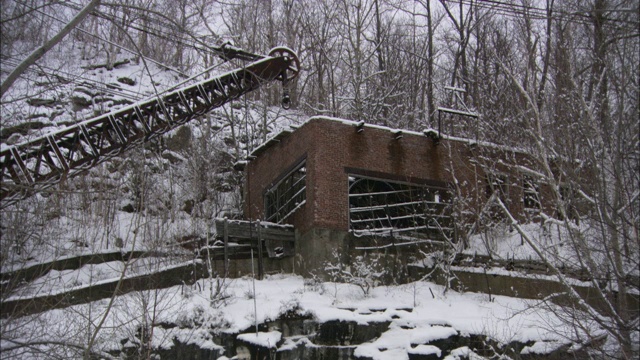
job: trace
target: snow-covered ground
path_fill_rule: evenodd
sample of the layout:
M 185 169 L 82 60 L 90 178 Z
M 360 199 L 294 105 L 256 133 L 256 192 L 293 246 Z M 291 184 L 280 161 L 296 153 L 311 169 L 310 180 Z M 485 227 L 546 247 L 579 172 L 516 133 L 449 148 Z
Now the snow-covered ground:
M 367 298 L 353 285 L 333 283 L 310 283 L 299 276 L 287 275 L 273 275 L 255 283 L 249 278 L 227 280 L 223 287 L 224 300 L 211 301 L 211 295 L 217 281 L 205 279 L 192 286 L 177 286 L 168 289 L 127 294 L 116 298 L 98 335 L 95 350 L 103 352 L 121 349 L 127 341 L 131 344 L 139 343 L 139 328 L 145 324 L 175 324 L 175 327 L 153 327 L 152 342 L 154 348 L 172 348 L 174 339 L 211 349 L 221 347 L 214 340 L 214 333 L 245 333 L 240 339 L 269 348 L 280 346 L 286 348 L 288 340 L 280 329 L 274 328 L 256 335 L 252 330 L 256 320 L 260 324 L 278 319 L 283 314 L 292 312 L 309 316 L 319 323 L 337 320 L 365 324 L 389 322 L 389 328 L 377 339 L 356 345 L 354 355 L 380 359 L 408 359 L 409 353 L 440 353 L 440 349 L 428 343 L 453 336 L 485 335 L 498 343 L 535 342 L 533 346 L 524 349 L 531 353 L 549 353 L 564 344 L 579 347 L 573 340 L 587 341 L 586 335 L 578 329 L 567 326 L 557 315 L 538 305 L 538 301 L 495 296 L 492 302 L 486 295 L 445 291 L 442 287 L 428 282 L 417 282 L 404 285 L 376 287 Z M 3 329 L 20 335 L 13 340 L 27 342 L 65 339 L 81 346 L 105 314 L 110 300 L 106 299 L 88 304 L 44 312 L 34 322 L 32 318 L 2 320 Z M 468 348 L 458 348 L 454 353 L 440 354 L 456 360 L 455 355 L 473 352 Z M 596 327 L 589 331 L 600 332 Z
M 11 295 L 2 299 L 5 301 L 59 294 L 76 289 L 86 288 L 91 285 L 97 285 L 101 283 L 117 281 L 125 271 L 127 278 L 153 273 L 170 268 L 183 266 L 192 262 L 178 256 L 167 256 L 163 257 L 149 257 L 132 259 L 128 265 L 121 261 L 112 261 L 95 264 L 87 264 L 77 269 L 59 270 L 51 270 L 33 281 L 11 290 Z
M 517 231 L 507 225 L 500 225 L 484 232 L 472 235 L 469 240 L 469 247 L 463 250 L 463 254 L 476 255 L 490 255 L 504 259 L 537 260 L 538 256 L 532 248 L 525 242 Z M 570 257 L 570 247 L 565 247 L 563 241 L 568 237 L 565 230 L 554 225 L 546 225 L 532 223 L 525 224 L 521 227 L 546 250 L 561 257 Z
M 494 258 L 508 260 L 528 260 L 541 261 L 540 257 L 524 239 L 516 229 L 505 224 L 501 224 L 489 230 L 472 235 L 469 240 L 469 247 L 462 250 L 462 254 L 473 255 L 490 255 Z M 520 225 L 521 229 L 528 234 L 529 238 L 533 240 L 537 246 L 552 263 L 560 268 L 571 267 L 579 268 L 580 261 L 571 242 L 571 236 L 564 225 L 553 221 L 548 223 L 530 223 Z M 597 239 L 599 234 L 592 234 L 595 230 L 584 221 L 581 225 L 571 224 L 583 237 Z M 601 262 L 606 253 L 605 249 L 595 248 L 598 244 L 590 241 L 590 246 L 594 246 L 593 255 L 594 260 Z

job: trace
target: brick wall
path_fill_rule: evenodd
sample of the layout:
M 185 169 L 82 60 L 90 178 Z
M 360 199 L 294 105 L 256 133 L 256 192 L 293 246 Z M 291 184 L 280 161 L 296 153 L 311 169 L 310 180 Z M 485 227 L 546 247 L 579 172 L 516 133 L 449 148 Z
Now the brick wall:
M 264 218 L 264 192 L 301 158 L 306 157 L 307 175 L 307 202 L 290 221 L 302 234 L 312 228 L 321 228 L 348 231 L 348 171 L 365 171 L 398 181 L 414 182 L 429 181 L 454 184 L 454 177 L 469 207 L 479 210 L 487 199 L 485 169 L 508 176 L 508 207 L 520 217 L 524 219 L 522 182 L 524 174 L 510 165 L 517 164 L 533 168 L 533 159 L 520 153 L 495 147 L 474 145 L 464 141 L 444 140 L 438 146 L 424 134 L 405 133 L 401 139 L 395 139 L 395 135 L 391 129 L 365 125 L 364 131 L 359 133 L 355 129 L 355 123 L 314 117 L 294 132 L 268 148 L 247 165 L 247 185 L 245 189 L 245 216 L 254 219 Z M 543 205 L 548 203 L 549 189 L 540 184 Z
M 307 188 L 306 197 L 306 203 L 286 222 L 304 227 L 303 224 L 310 224 L 312 220 L 312 214 L 309 207 L 314 201 L 314 193 L 309 190 L 313 188 L 313 180 L 315 176 L 313 169 L 313 160 L 309 155 L 316 148 L 316 144 L 314 135 L 316 124 L 306 124 L 293 134 L 284 137 L 249 162 L 245 170 L 246 182 L 244 189 L 244 216 L 248 219 L 264 219 L 264 194 L 270 188 L 300 161 L 306 159 L 307 173 L 306 184 Z

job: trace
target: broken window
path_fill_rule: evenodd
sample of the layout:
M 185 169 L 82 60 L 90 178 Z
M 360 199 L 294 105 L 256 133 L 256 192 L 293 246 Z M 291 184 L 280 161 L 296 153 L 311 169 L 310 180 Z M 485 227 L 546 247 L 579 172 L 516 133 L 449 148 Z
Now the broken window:
M 523 179 L 523 195 L 524 209 L 534 210 L 539 211 L 541 206 L 539 195 L 539 185 L 533 177 L 525 175 Z
M 265 209 L 266 221 L 277 223 L 283 223 L 287 219 L 299 208 L 306 202 L 306 171 L 305 162 L 303 162 L 292 171 L 285 176 L 267 191 L 265 195 Z
M 453 235 L 453 224 L 450 212 L 451 196 L 445 187 L 432 187 L 416 184 L 408 184 L 369 178 L 360 178 L 351 176 L 349 186 L 350 228 L 355 235 L 406 235 L 440 239 L 445 235 L 449 237 Z

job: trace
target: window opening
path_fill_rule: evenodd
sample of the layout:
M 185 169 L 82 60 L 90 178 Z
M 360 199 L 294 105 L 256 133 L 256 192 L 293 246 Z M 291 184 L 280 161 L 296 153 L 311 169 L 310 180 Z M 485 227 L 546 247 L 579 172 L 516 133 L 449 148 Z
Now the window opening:
M 401 235 L 415 236 L 423 238 L 440 239 L 445 235 L 450 238 L 453 233 L 453 223 L 451 215 L 451 197 L 449 192 L 444 189 L 415 184 L 400 183 L 377 179 L 350 177 L 349 189 L 350 229 L 356 235 Z
M 266 221 L 277 223 L 283 223 L 297 210 L 306 203 L 306 165 L 304 161 L 294 170 L 288 174 L 275 185 L 268 190 L 265 195 L 265 207 Z
M 523 181 L 523 195 L 524 209 L 540 211 L 541 206 L 539 194 L 539 185 L 533 177 L 529 176 L 524 176 Z

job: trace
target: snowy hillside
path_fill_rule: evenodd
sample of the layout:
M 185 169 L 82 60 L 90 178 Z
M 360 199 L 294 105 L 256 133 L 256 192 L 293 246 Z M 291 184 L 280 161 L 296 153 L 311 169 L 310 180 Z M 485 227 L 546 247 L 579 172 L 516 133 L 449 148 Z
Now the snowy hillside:
M 101 164 L 93 161 L 79 177 L 62 176 L 56 185 L 0 210 L 0 359 L 170 359 L 175 358 L 244 359 L 445 359 L 449 360 L 582 358 L 628 360 L 640 355 L 640 121 L 640 20 L 638 0 L 541 1 L 249 0 L 80 1 L 4 0 L 0 7 L 0 152 L 95 117 L 247 65 L 248 60 L 223 61 L 227 44 L 262 56 L 278 45 L 293 49 L 301 60 L 299 77 L 287 84 L 292 109 L 278 107 L 285 91 L 279 81 L 260 84 L 260 88 Z M 317 115 L 422 134 L 424 128 L 457 139 L 468 139 L 469 153 L 480 144 L 498 144 L 497 151 L 515 147 L 529 153 L 536 169 L 504 186 L 538 192 L 538 185 L 548 188 L 549 208 L 535 208 L 525 222 L 512 217 L 509 206 L 484 190 L 484 176 L 478 171 L 476 195 L 487 203 L 456 212 L 457 242 L 441 242 L 427 252 L 415 251 L 410 264 L 401 264 L 403 273 L 416 272 L 407 284 L 396 278 L 381 286 L 369 258 L 359 257 L 351 264 L 324 264 L 342 273 L 326 281 L 273 271 L 263 280 L 253 282 L 248 259 L 242 261 L 245 278 L 224 278 L 207 251 L 228 251 L 216 238 L 215 218 L 236 218 L 243 207 L 244 174 L 237 169 L 253 150 L 282 130 L 292 130 Z M 34 51 L 56 37 L 90 3 L 96 7 L 8 86 L 7 80 Z M 530 289 L 531 299 L 491 295 L 491 280 L 514 297 L 531 280 L 540 280 L 548 289 Z M 479 293 L 463 292 L 462 272 L 474 281 Z M 503 166 L 500 158 L 483 158 L 483 172 Z M 27 180 L 17 182 L 19 192 L 33 189 Z M 395 245 L 372 253 L 393 256 Z M 456 164 L 444 164 L 442 170 L 453 174 Z M 4 165 L 1 181 L 12 177 Z M 28 149 L 33 154 L 44 153 L 44 147 Z M 459 209 L 467 199 L 454 199 Z
M 200 280 L 197 284 L 115 297 L 113 304 L 107 299 L 89 304 L 45 312 L 34 322 L 5 321 L 6 330 L 17 331 L 23 335 L 3 344 L 8 350 L 20 343 L 34 342 L 43 344 L 37 348 L 51 355 L 75 357 L 80 351 L 73 348 L 77 344 L 80 348 L 94 326 L 87 326 L 85 318 L 106 319 L 93 347 L 95 355 L 112 357 L 128 350 L 143 354 L 147 351 L 169 354 L 169 350 L 186 352 L 184 345 L 192 344 L 209 351 L 217 359 L 248 359 L 247 355 L 259 350 L 278 353 L 281 359 L 290 353 L 301 354 L 304 348 L 342 348 L 356 359 L 409 359 L 418 354 L 426 355 L 433 354 L 448 360 L 493 358 L 499 356 L 522 358 L 561 351 L 567 356 L 580 356 L 582 347 L 594 340 L 566 325 L 550 307 L 539 301 L 498 297 L 490 302 L 484 294 L 462 294 L 450 291 L 444 295 L 442 287 L 428 282 L 417 282 L 404 285 L 375 288 L 369 296 L 363 296 L 361 290 L 353 285 L 316 282 L 289 275 L 275 275 L 254 284 L 250 278 Z M 328 332 L 324 327 L 337 326 L 341 323 L 347 329 Z M 241 332 L 234 346 L 223 340 Z M 592 334 L 605 334 L 595 327 L 587 330 Z M 65 338 L 68 346 L 55 344 L 59 338 Z M 373 336 L 360 333 L 368 327 Z M 2 352 L 11 357 L 11 351 Z M 259 333 L 255 333 L 256 322 Z

